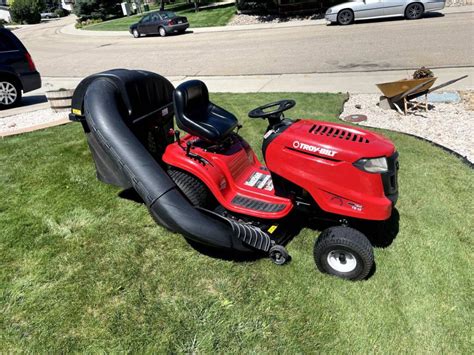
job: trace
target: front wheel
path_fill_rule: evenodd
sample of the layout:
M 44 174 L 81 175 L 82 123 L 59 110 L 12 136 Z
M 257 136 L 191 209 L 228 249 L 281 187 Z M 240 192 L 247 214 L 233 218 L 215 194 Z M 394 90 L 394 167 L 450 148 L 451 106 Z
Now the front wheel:
M 159 34 L 161 37 L 165 37 L 167 33 L 166 34 L 166 30 L 162 27 L 161 26 L 158 30 Z
M 337 23 L 340 25 L 348 25 L 352 23 L 354 19 L 354 14 L 351 10 L 347 9 L 344 9 L 339 12 L 337 16 Z
M 339 227 L 331 227 L 323 231 L 315 243 L 314 250 L 314 257 L 316 265 L 321 272 L 351 280 L 360 280 L 365 279 L 371 270 L 374 264 L 373 248 L 369 241 L 361 232 L 349 227 L 337 226 Z
M 289 261 L 290 257 L 286 249 L 286 248 L 281 245 L 274 245 L 269 251 L 269 256 L 273 263 L 277 265 L 283 265 Z
M 133 29 L 132 33 L 134 38 L 139 38 L 140 36 L 140 31 L 139 33 L 138 29 Z
M 415 3 L 408 5 L 405 11 L 405 18 L 409 20 L 413 20 L 421 18 L 422 14 L 423 16 L 424 9 L 423 5 L 419 3 Z

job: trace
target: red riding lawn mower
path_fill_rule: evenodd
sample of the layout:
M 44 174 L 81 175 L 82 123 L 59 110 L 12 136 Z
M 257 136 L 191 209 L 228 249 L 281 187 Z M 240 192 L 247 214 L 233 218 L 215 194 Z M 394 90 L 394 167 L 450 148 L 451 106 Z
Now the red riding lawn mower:
M 158 223 L 181 234 L 194 245 L 203 245 L 220 253 L 231 252 L 234 256 L 267 255 L 275 264 L 282 265 L 290 259 L 285 246 L 303 226 L 328 226 L 317 239 L 314 248 L 315 263 L 320 271 L 356 281 L 366 278 L 374 267 L 372 239 L 385 237 L 386 225 L 391 218 L 398 195 L 397 181 L 398 155 L 392 142 L 378 134 L 347 125 L 311 120 L 284 118 L 284 112 L 295 106 L 294 100 L 283 100 L 256 108 L 248 113 L 250 118 L 268 120 L 268 127 L 264 135 L 262 148 L 265 165 L 261 163 L 249 145 L 238 133 L 241 126 L 233 114 L 210 102 L 207 87 L 203 82 L 195 80 L 184 82 L 175 89 L 169 81 L 159 75 L 142 71 L 112 70 L 88 77 L 82 81 L 74 95 L 71 120 L 82 122 L 96 165 L 98 178 L 102 181 L 136 191 Z M 186 135 L 174 129 L 173 112 L 178 126 Z

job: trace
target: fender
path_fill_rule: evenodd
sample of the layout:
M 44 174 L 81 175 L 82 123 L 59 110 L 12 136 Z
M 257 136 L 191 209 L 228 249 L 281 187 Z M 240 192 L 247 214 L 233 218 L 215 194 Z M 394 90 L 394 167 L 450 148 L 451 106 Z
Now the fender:
M 23 85 L 18 75 L 15 70 L 11 67 L 10 66 L 0 65 L 0 77 L 9 77 L 15 80 L 20 85 L 20 89 L 24 90 L 23 89 Z

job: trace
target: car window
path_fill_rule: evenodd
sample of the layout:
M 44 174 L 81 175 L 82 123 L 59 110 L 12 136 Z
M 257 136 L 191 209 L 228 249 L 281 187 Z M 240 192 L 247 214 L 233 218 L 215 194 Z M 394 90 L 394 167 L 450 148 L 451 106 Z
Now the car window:
M 6 35 L 2 33 L 0 33 L 0 51 L 7 51 L 18 50 L 17 46 L 16 45 L 12 39 Z
M 155 14 L 152 16 L 152 20 L 155 21 L 160 21 L 161 19 L 159 15 Z
M 175 13 L 169 11 L 161 13 L 161 16 L 163 19 L 167 19 L 171 18 L 176 17 Z
M 144 16 L 140 22 L 142 23 L 149 22 L 151 20 L 151 16 L 150 15 L 146 15 L 145 18 Z

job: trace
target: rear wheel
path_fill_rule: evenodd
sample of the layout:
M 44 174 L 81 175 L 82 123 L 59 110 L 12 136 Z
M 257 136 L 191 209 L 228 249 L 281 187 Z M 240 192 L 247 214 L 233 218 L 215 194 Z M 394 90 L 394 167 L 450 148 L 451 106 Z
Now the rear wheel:
M 346 9 L 339 11 L 337 18 L 337 23 L 340 25 L 348 25 L 352 23 L 354 19 L 354 14 L 351 10 L 347 9 Z
M 159 27 L 158 32 L 161 37 L 165 37 L 167 33 L 166 34 L 166 30 L 162 27 Z
M 11 79 L 6 79 L 0 78 L 0 109 L 7 109 L 13 107 L 17 105 L 21 99 L 21 91 L 20 87 L 17 82 Z
M 137 30 L 139 29 L 133 29 L 132 33 L 134 38 L 139 38 L 141 35 L 139 31 Z
M 314 257 L 316 265 L 321 272 L 351 280 L 361 280 L 367 277 L 372 268 L 374 263 L 373 248 L 369 241 L 361 232 L 349 227 L 337 226 L 339 227 L 331 227 L 323 231 L 316 241 L 314 248 Z
M 194 206 L 204 207 L 207 205 L 209 198 L 209 191 L 205 185 L 198 179 L 192 175 L 188 173 L 174 168 L 169 168 L 168 173 L 171 178 L 180 189 L 183 193 Z
M 405 18 L 409 20 L 413 20 L 421 18 L 424 12 L 424 8 L 422 4 L 418 3 L 411 3 L 413 4 L 408 5 L 405 11 Z

